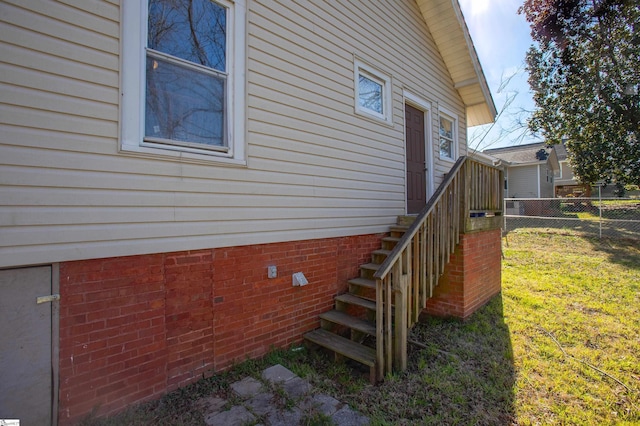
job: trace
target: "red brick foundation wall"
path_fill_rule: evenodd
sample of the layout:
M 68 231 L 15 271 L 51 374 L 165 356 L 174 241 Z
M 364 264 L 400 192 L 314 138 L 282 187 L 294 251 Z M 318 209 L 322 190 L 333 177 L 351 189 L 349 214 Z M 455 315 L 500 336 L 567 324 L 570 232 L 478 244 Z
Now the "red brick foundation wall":
M 431 315 L 446 317 L 455 317 L 465 319 L 486 303 L 501 290 L 501 229 L 482 231 L 461 235 L 461 239 L 434 292 L 434 297 L 428 300 L 425 312 Z
M 156 398 L 167 392 L 229 367 L 235 362 L 263 355 L 273 346 L 281 348 L 300 341 L 302 334 L 319 326 L 318 314 L 331 308 L 334 295 L 346 291 L 346 280 L 357 276 L 359 264 L 368 262 L 372 251 L 380 247 L 381 234 L 171 253 L 69 262 L 60 264 L 60 357 L 59 422 L 63 425 L 73 423 L 94 410 L 98 416 L 114 413 L 131 404 Z M 309 282 L 306 287 L 292 287 L 292 273 L 303 271 Z M 279 278 L 267 279 L 267 265 L 277 265 Z

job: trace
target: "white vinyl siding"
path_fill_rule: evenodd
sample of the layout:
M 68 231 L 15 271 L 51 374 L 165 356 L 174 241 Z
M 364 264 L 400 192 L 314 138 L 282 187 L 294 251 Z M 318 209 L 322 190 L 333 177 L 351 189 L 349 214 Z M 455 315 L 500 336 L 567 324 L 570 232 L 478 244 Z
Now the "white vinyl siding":
M 555 185 L 573 185 L 578 184 L 573 174 L 573 171 L 569 165 L 568 161 L 560 161 L 560 176 L 555 179 Z
M 539 197 L 542 198 L 553 198 L 554 194 L 554 190 L 553 171 L 548 168 L 546 164 L 539 164 L 539 176 L 540 180 Z
M 560 163 L 561 165 L 561 179 L 566 180 L 570 180 L 574 179 L 573 171 L 568 162 L 565 161 Z
M 464 108 L 415 2 L 247 2 L 246 133 L 246 168 L 119 152 L 120 13 L 117 2 L 14 0 L 0 4 L 0 56 L 6 60 L 0 66 L 0 159 L 0 267 L 92 258 L 386 232 L 405 207 L 403 89 L 435 105 L 446 105 L 458 118 L 459 155 L 466 154 Z M 354 113 L 354 54 L 392 78 L 391 126 L 373 121 Z M 439 184 L 452 163 L 439 161 L 433 134 L 434 186 Z M 433 114 L 430 128 L 438 132 L 437 114 Z
M 534 164 L 535 165 L 509 167 L 508 172 L 508 186 L 507 193 L 509 198 L 539 198 L 539 166 Z

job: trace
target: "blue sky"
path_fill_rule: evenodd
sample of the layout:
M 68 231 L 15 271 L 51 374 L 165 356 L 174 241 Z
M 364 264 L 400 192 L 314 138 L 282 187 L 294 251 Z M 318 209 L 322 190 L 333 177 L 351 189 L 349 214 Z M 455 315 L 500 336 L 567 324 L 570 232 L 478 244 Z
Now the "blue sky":
M 529 25 L 523 16 L 516 13 L 523 0 L 458 0 L 463 13 L 497 108 L 500 112 L 507 103 L 509 105 L 501 114 L 493 127 L 483 139 L 482 136 L 487 133 L 489 126 L 481 126 L 469 129 L 469 147 L 479 150 L 535 142 L 541 140 L 530 135 L 526 130 L 526 111 L 532 111 L 535 107 L 529 88 L 524 60 L 526 52 L 532 43 Z

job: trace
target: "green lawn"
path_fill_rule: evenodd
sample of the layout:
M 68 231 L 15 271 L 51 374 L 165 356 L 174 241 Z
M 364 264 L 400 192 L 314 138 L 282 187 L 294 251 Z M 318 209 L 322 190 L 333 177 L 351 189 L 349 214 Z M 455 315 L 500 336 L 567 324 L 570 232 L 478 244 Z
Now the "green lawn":
M 378 387 L 367 384 L 367 371 L 350 364 L 336 365 L 324 354 L 297 348 L 275 351 L 261 360 L 246 361 L 230 371 L 199 382 L 112 419 L 85 422 L 92 425 L 155 424 L 161 418 L 165 424 L 201 425 L 202 417 L 194 403 L 200 396 L 213 394 L 229 397 L 229 384 L 247 375 L 258 377 L 263 367 L 280 363 L 311 382 L 317 390 L 329 393 L 369 416 L 373 425 L 578 425 L 640 424 L 640 242 L 628 240 L 598 240 L 558 233 L 521 229 L 510 233 L 503 241 L 503 292 L 465 322 L 429 318 L 414 328 L 410 337 L 422 344 L 410 346 L 408 371 L 388 377 Z M 306 424 L 319 426 L 328 424 L 325 418 Z
M 640 242 L 619 240 L 599 240 L 559 234 L 542 234 L 521 230 L 509 234 L 504 246 L 503 281 L 504 320 L 509 329 L 515 368 L 514 400 L 515 414 L 518 424 L 608 424 L 640 422 L 640 270 Z

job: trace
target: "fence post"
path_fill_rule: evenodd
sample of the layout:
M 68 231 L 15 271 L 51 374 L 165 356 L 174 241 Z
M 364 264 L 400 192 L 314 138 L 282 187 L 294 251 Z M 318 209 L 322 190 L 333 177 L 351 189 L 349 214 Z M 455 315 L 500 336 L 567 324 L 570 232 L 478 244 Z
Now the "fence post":
M 601 190 L 601 186 L 599 185 L 598 184 L 599 202 L 599 207 L 598 205 L 599 211 L 599 237 L 601 240 L 602 236 L 602 207 Z
M 505 235 L 507 234 L 507 202 L 505 198 L 503 196 L 502 200 L 503 206 L 503 231 L 502 229 L 503 235 Z

